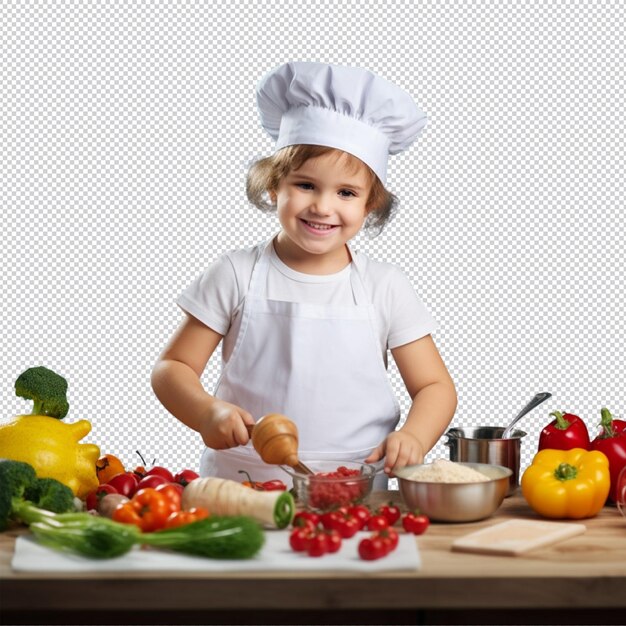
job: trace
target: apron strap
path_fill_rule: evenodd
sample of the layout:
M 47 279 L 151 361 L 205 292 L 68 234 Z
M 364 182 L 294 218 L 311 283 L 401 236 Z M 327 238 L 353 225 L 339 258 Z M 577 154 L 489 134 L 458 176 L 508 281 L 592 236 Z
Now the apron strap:
M 272 250 L 274 237 L 272 237 L 262 247 L 254 266 L 249 285 L 248 293 L 253 298 L 263 298 L 265 294 L 267 282 L 267 278 L 270 268 Z M 356 306 L 369 306 L 371 302 L 366 290 L 358 263 L 350 246 L 346 244 L 351 261 L 350 276 L 351 288 Z

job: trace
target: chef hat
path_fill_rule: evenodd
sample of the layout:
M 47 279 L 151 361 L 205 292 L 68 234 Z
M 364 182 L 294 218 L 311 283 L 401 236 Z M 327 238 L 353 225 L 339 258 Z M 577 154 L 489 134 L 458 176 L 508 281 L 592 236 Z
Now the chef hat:
M 426 117 L 406 91 L 365 69 L 312 62 L 289 62 L 273 70 L 262 79 L 257 88 L 257 100 L 262 126 L 276 142 L 276 150 L 295 144 L 310 144 L 328 146 L 350 153 L 366 163 L 385 184 L 388 155 L 398 153 L 408 148 L 426 125 Z

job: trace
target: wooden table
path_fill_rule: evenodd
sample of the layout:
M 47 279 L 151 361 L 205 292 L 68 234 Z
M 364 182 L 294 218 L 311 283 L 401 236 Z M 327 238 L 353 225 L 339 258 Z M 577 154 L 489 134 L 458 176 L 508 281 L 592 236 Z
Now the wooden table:
M 63 575 L 12 572 L 10 562 L 17 530 L 0 535 L 0 557 L 1 623 L 85 623 L 220 623 L 289 624 L 496 623 L 626 623 L 626 521 L 614 507 L 607 507 L 595 518 L 584 521 L 588 532 L 558 544 L 516 557 L 489 556 L 451 552 L 452 539 L 509 518 L 538 519 L 519 495 L 506 499 L 496 515 L 484 521 L 470 524 L 432 524 L 425 535 L 416 538 L 424 564 L 420 571 L 361 575 L 334 572 L 245 574 L 186 573 Z M 373 494 L 379 502 L 398 498 L 398 492 Z

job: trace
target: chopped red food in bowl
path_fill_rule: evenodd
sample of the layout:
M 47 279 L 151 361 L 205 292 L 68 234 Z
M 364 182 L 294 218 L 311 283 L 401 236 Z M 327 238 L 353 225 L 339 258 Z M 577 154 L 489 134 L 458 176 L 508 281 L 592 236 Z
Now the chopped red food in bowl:
M 287 467 L 282 468 L 292 476 L 294 494 L 299 504 L 310 510 L 325 511 L 362 502 L 371 493 L 374 476 L 377 470 L 374 466 L 363 463 L 346 461 L 307 460 L 306 465 L 315 473 L 311 475 L 303 474 Z

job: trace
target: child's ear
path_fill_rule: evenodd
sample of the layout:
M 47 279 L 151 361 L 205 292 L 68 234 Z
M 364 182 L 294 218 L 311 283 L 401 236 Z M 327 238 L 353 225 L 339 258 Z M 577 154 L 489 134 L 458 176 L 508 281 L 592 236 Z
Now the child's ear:
M 277 199 L 277 195 L 275 190 L 268 190 L 268 194 L 270 199 L 273 204 L 276 204 Z

